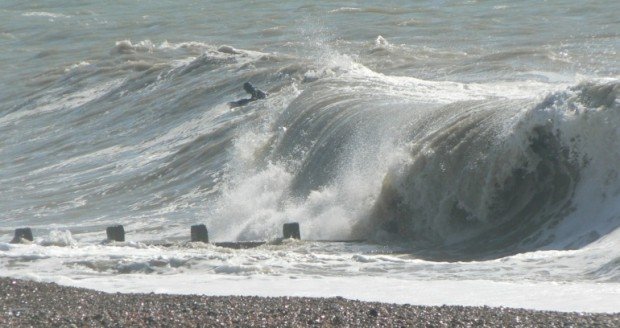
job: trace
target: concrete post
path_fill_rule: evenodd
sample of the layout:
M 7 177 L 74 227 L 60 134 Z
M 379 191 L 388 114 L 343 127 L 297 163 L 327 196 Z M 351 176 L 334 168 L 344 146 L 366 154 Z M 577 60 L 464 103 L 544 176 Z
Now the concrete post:
M 113 241 L 124 242 L 125 240 L 125 233 L 124 228 L 122 225 L 119 225 L 115 226 L 107 227 L 106 231 L 107 237 L 108 240 Z
M 206 226 L 203 224 L 197 224 L 199 225 L 195 225 L 191 226 L 191 242 L 198 242 L 209 243 L 208 231 Z
M 19 243 L 23 240 L 22 239 L 30 241 L 33 241 L 33 236 L 32 232 L 30 228 L 19 228 L 15 230 L 14 238 L 13 239 L 10 243 Z
M 286 239 L 291 238 L 296 239 L 300 239 L 300 230 L 299 223 L 295 222 L 293 223 L 287 223 L 283 225 L 283 238 Z

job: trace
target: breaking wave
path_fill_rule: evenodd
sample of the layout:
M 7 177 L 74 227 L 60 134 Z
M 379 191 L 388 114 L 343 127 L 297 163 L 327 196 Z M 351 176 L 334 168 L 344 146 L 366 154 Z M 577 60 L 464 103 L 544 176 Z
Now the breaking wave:
M 620 112 L 618 100 L 620 85 L 617 80 L 589 81 L 570 86 L 528 81 L 489 84 L 428 81 L 380 74 L 342 54 L 322 54 L 321 61 L 191 42 L 180 44 L 118 41 L 102 59 L 83 61 L 66 69 L 49 71 L 49 77 L 35 79 L 41 88 L 0 113 L 0 131 L 4 137 L 1 163 L 6 169 L 0 179 L 0 193 L 21 199 L 6 206 L 7 222 L 29 222 L 36 228 L 53 219 L 58 229 L 72 229 L 72 236 L 96 239 L 94 232 L 107 223 L 123 223 L 132 231 L 143 231 L 143 238 L 182 236 L 188 223 L 208 222 L 215 240 L 271 238 L 283 222 L 298 220 L 307 239 L 333 239 L 362 238 L 381 243 L 407 245 L 411 251 L 432 259 L 479 259 L 542 249 L 579 249 L 616 229 L 620 222 L 620 183 L 616 164 L 620 159 Z M 244 97 L 241 85 L 248 80 L 269 93 L 269 97 L 240 108 L 229 108 L 226 103 Z

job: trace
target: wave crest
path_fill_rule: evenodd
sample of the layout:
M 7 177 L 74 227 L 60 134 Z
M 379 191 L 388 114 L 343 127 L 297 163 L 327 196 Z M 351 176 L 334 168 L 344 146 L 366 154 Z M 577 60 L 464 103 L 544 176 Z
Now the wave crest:
M 555 229 L 584 203 L 584 196 L 576 197 L 584 179 L 590 181 L 593 169 L 586 169 L 601 150 L 593 148 L 588 131 L 602 128 L 591 124 L 597 122 L 591 116 L 605 116 L 605 120 L 618 119 L 618 83 L 584 83 L 567 91 L 552 94 L 538 104 L 524 101 L 490 101 L 459 103 L 447 106 L 433 113 L 431 121 L 440 123 L 429 127 L 419 123 L 414 127 L 410 161 L 404 166 L 389 172 L 384 181 L 381 192 L 370 216 L 372 225 L 379 228 L 378 238 L 397 236 L 423 250 L 429 258 L 473 259 L 499 256 L 549 247 L 579 247 L 571 239 L 578 239 L 583 231 L 576 229 L 575 234 L 562 241 L 555 233 Z M 595 171 L 603 170 L 606 163 L 596 162 Z M 581 221 L 588 220 L 592 223 L 605 220 L 580 217 Z M 603 229 L 608 232 L 614 228 L 614 220 Z M 609 131 L 605 138 L 613 137 L 613 132 Z

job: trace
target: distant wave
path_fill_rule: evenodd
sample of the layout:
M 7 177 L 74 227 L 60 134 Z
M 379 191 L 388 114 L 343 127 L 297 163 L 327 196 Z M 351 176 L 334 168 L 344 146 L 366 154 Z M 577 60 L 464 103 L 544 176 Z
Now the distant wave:
M 377 13 L 391 15 L 401 15 L 407 12 L 408 10 L 402 8 L 391 8 L 369 7 L 365 8 L 353 7 L 341 7 L 336 9 L 330 10 L 329 13 Z

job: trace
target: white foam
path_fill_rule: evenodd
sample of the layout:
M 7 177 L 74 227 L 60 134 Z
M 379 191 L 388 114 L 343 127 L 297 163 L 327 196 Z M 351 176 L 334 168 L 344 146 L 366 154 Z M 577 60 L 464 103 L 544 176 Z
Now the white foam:
M 86 61 L 81 61 L 81 62 L 68 66 L 70 67 L 65 68 L 65 73 L 67 73 L 73 70 L 79 69 L 80 68 L 87 67 L 91 65 L 90 62 Z
M 122 54 L 129 54 L 139 52 L 151 53 L 157 50 L 161 51 L 180 50 L 180 49 L 185 50 L 193 54 L 200 54 L 207 50 L 215 51 L 215 47 L 207 43 L 195 41 L 181 42 L 176 43 L 165 40 L 158 44 L 154 43 L 149 39 L 133 42 L 129 39 L 121 40 L 115 42 L 114 52 Z
M 312 81 L 322 78 L 336 78 L 356 83 L 371 84 L 374 89 L 381 91 L 396 98 L 407 98 L 420 102 L 446 104 L 468 100 L 479 100 L 492 98 L 513 99 L 529 99 L 543 96 L 549 93 L 564 90 L 576 81 L 563 76 L 548 74 L 549 82 L 532 81 L 494 81 L 490 83 L 464 83 L 448 81 L 430 81 L 408 76 L 393 76 L 374 71 L 359 62 L 352 56 L 343 54 L 327 45 L 323 40 L 324 36 L 318 34 L 311 37 L 318 39 L 311 44 L 316 67 L 307 72 L 306 81 Z M 378 36 L 374 43 L 375 47 L 391 47 L 390 43 L 382 36 Z
M 382 36 L 380 34 L 375 40 L 375 46 L 378 47 L 386 47 L 390 46 L 389 42 Z
M 480 280 L 456 280 L 413 281 L 382 277 L 332 277 L 328 278 L 259 276 L 251 279 L 208 274 L 189 275 L 179 280 L 164 276 L 134 274 L 108 278 L 62 279 L 58 283 L 72 286 L 90 288 L 107 292 L 146 293 L 151 292 L 160 293 L 214 295 L 250 295 L 274 297 L 283 296 L 314 297 L 334 297 L 339 296 L 356 300 L 418 305 L 452 305 L 505 307 L 572 312 L 617 312 L 620 307 L 620 285 L 614 284 L 535 282 L 499 282 Z
M 232 185 L 232 189 L 225 190 L 222 198 L 218 203 L 218 209 L 214 216 L 216 220 L 210 224 L 217 231 L 215 236 L 224 240 L 235 240 L 240 239 L 251 240 L 262 239 L 274 233 L 268 232 L 286 220 L 283 213 L 278 213 L 277 208 L 292 177 L 289 173 L 281 167 L 270 164 L 266 169 L 251 176 L 239 176 L 240 180 Z M 234 225 L 229 224 L 234 221 Z
M 362 12 L 362 10 L 361 8 L 353 7 L 339 7 L 341 8 L 334 9 L 329 11 L 329 13 L 355 13 Z
M 384 253 L 383 248 L 375 245 L 288 241 L 281 245 L 265 246 L 244 250 L 235 250 L 196 243 L 187 247 L 159 247 L 131 241 L 106 245 L 76 241 L 66 233 L 51 234 L 47 239 L 62 240 L 70 247 L 49 246 L 45 247 L 38 244 L 0 244 L 0 266 L 11 269 L 3 271 L 2 275 L 94 289 L 110 292 L 151 292 L 179 294 L 344 297 L 369 301 L 434 305 L 443 304 L 505 306 L 545 310 L 615 312 L 620 304 L 620 283 L 610 282 L 588 274 L 615 259 L 614 255 L 607 251 L 607 241 L 601 241 L 595 246 L 573 251 L 543 251 L 521 254 L 490 261 L 456 262 L 432 262 L 420 260 L 411 255 Z
M 113 52 L 121 54 L 129 54 L 137 52 L 152 52 L 156 47 L 150 40 L 146 40 L 140 41 L 135 44 L 129 39 L 117 41 L 116 40 Z
M 55 18 L 69 18 L 72 16 L 57 13 L 45 12 L 27 12 L 22 14 L 22 16 L 27 17 L 43 17 L 52 19 Z
M 62 231 L 54 230 L 49 233 L 50 234 L 39 243 L 43 246 L 76 246 L 77 242 L 73 239 L 70 231 L 66 230 Z

